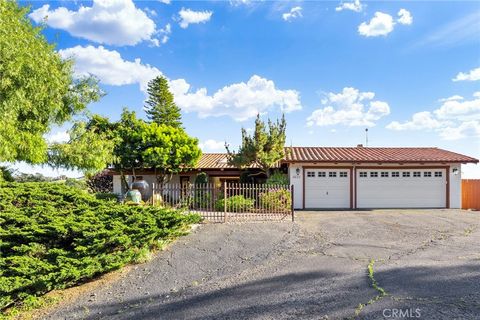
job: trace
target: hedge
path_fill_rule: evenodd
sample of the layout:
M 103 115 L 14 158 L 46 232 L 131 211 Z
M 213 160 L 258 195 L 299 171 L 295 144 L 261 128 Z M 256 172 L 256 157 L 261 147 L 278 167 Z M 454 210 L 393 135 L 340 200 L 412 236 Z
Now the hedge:
M 51 290 L 65 288 L 79 283 L 132 262 L 138 262 L 145 258 L 149 251 L 159 245 L 161 241 L 167 241 L 186 233 L 188 224 L 200 221 L 200 217 L 196 215 L 184 215 L 176 211 L 149 206 L 127 206 L 104 200 L 97 200 L 94 195 L 61 184 L 49 183 L 2 183 L 0 187 L 0 310 L 14 304 L 20 305 L 23 301 L 29 301 Z

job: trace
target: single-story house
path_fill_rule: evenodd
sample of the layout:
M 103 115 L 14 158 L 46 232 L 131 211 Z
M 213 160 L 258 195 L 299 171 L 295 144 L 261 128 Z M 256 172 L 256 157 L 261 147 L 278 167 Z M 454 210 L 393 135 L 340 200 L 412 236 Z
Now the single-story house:
M 461 164 L 478 163 L 478 159 L 437 148 L 399 148 L 365 147 L 359 145 L 355 147 L 286 147 L 286 155 L 278 167 L 288 174 L 290 183 L 294 188 L 294 209 L 323 209 L 392 208 L 461 208 Z M 172 183 L 181 183 L 193 182 L 194 176 L 199 172 L 206 172 L 213 183 L 221 184 L 225 180 L 238 181 L 242 171 L 227 164 L 227 155 L 219 153 L 213 154 L 205 153 L 201 158 L 196 168 L 173 177 Z M 151 171 L 137 173 L 150 183 L 155 181 Z M 117 172 L 114 176 L 114 192 L 120 193 L 120 178 Z M 255 170 L 254 165 L 250 170 Z

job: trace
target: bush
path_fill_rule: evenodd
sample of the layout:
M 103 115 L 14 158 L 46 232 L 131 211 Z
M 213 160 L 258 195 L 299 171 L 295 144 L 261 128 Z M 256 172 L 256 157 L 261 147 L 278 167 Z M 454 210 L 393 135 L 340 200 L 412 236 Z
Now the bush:
M 196 175 L 194 184 L 204 184 L 208 183 L 209 179 L 207 174 L 204 172 L 200 172 L 200 173 Z
M 289 185 L 288 176 L 278 171 L 276 171 L 267 179 L 266 184 L 269 185 Z
M 0 182 L 4 181 L 5 182 L 12 182 L 14 181 L 14 177 L 13 176 L 14 170 L 8 167 L 4 166 L 0 166 Z
M 226 207 L 228 212 L 232 212 L 251 211 L 254 207 L 254 203 L 255 203 L 254 199 L 248 198 L 246 198 L 242 195 L 237 195 L 235 196 L 227 197 L 226 202 Z M 220 211 L 224 211 L 225 204 L 225 200 L 223 198 L 217 200 L 215 206 L 216 206 L 216 210 Z
M 72 187 L 80 190 L 84 190 L 86 191 L 88 189 L 85 180 L 82 179 L 68 178 L 65 181 L 65 185 L 69 187 Z
M 260 207 L 267 209 L 272 209 L 278 211 L 287 212 L 291 210 L 291 206 L 292 202 L 290 190 L 284 189 L 273 189 L 266 192 L 261 193 L 259 197 Z
M 97 193 L 109 193 L 113 192 L 113 176 L 109 174 L 108 175 L 108 170 L 105 170 L 101 172 L 87 178 L 86 183 L 92 192 Z
M 113 201 L 117 202 L 118 200 L 118 195 L 113 193 L 102 193 L 100 192 L 95 194 L 95 198 L 99 200 Z
M 183 215 L 177 211 L 148 206 L 129 206 L 98 200 L 89 193 L 57 183 L 0 183 L 0 310 L 14 303 L 19 304 L 23 301 L 31 301 L 50 290 L 68 287 L 127 264 L 145 259 L 145 253 L 154 248 L 161 242 L 167 241 L 185 233 L 189 224 L 200 221 L 199 215 Z

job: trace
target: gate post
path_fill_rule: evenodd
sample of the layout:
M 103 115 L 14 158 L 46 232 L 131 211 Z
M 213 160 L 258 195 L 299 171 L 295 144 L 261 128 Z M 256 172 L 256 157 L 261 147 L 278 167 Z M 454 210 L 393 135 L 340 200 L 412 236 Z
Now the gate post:
M 290 189 L 291 195 L 291 208 L 292 222 L 294 222 L 294 185 L 292 184 Z
M 227 222 L 227 181 L 225 181 L 224 184 L 224 222 Z

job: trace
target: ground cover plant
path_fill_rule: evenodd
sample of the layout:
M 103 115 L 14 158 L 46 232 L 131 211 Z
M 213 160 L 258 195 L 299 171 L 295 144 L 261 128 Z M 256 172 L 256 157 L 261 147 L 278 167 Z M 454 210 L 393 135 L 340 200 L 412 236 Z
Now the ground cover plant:
M 116 269 L 126 264 L 143 260 L 153 248 L 187 232 L 189 224 L 200 221 L 200 217 L 196 215 L 184 215 L 178 211 L 150 206 L 126 206 L 111 201 L 99 200 L 93 195 L 75 188 L 56 183 L 2 183 L 0 187 L 0 311 L 10 306 L 32 303 L 40 296 L 51 290 L 72 286 L 100 274 Z

